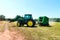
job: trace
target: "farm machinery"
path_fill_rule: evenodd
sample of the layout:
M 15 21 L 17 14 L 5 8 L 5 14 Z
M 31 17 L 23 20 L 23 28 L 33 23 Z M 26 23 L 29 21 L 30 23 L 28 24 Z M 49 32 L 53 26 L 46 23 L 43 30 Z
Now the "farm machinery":
M 43 17 L 39 17 L 38 20 L 38 24 L 42 26 L 49 26 L 49 18 L 45 16 L 41 16 Z
M 28 27 L 34 27 L 36 23 L 37 22 L 33 19 L 32 14 L 25 14 L 24 17 L 22 17 L 18 15 L 13 19 L 7 19 L 11 22 L 17 21 L 17 25 L 18 27 L 23 26 L 26 24 Z M 43 17 L 39 17 L 37 20 L 39 21 L 37 21 L 40 27 L 41 26 L 49 26 L 49 18 L 45 16 L 41 16 Z
M 30 27 L 32 27 L 36 24 L 35 23 L 34 19 L 33 19 L 31 14 L 25 14 L 23 18 L 19 18 L 17 24 L 17 26 L 23 26 L 25 24 Z
M 36 23 L 31 14 L 25 14 L 24 17 L 18 16 L 20 15 L 17 16 L 13 19 L 7 19 L 11 22 L 17 21 L 17 26 L 19 27 L 24 25 L 25 24 L 30 27 L 34 27 Z

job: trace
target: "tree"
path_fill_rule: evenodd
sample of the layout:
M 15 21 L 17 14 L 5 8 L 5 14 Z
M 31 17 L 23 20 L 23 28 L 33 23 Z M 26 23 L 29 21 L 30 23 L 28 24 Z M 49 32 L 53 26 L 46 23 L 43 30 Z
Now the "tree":
M 0 21 L 5 20 L 5 16 L 4 15 L 0 15 Z

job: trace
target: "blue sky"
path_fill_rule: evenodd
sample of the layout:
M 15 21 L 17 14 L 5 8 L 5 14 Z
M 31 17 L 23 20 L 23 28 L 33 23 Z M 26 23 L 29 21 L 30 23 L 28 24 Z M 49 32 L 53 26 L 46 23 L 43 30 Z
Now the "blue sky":
M 60 0 L 0 0 L 0 15 L 4 15 L 8 18 L 13 18 L 17 15 L 21 15 L 22 16 L 23 15 L 24 17 L 24 14 L 32 14 L 34 18 L 38 18 L 40 16 L 48 16 L 46 17 L 53 18 L 51 17 L 56 18 L 54 17 L 59 18 L 60 18 Z

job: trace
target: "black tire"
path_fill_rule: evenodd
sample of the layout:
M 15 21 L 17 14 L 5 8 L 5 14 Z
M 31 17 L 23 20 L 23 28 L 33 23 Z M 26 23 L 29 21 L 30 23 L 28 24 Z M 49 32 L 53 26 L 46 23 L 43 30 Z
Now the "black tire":
M 47 23 L 47 26 L 49 26 L 49 23 Z

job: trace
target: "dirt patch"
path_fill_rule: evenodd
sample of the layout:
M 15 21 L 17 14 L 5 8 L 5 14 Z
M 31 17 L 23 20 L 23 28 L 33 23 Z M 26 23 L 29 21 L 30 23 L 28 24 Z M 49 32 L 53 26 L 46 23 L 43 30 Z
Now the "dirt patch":
M 24 36 L 21 36 L 23 35 L 16 33 L 18 32 L 6 30 L 0 35 L 0 40 L 24 40 Z
M 4 27 L 4 32 L 1 32 L 0 35 L 0 40 L 24 40 L 25 37 L 15 29 L 14 29 L 12 26 L 10 31 L 9 24 L 8 22 L 1 22 L 0 24 L 2 24 Z M 2 25 L 0 25 L 0 26 L 1 26 Z

